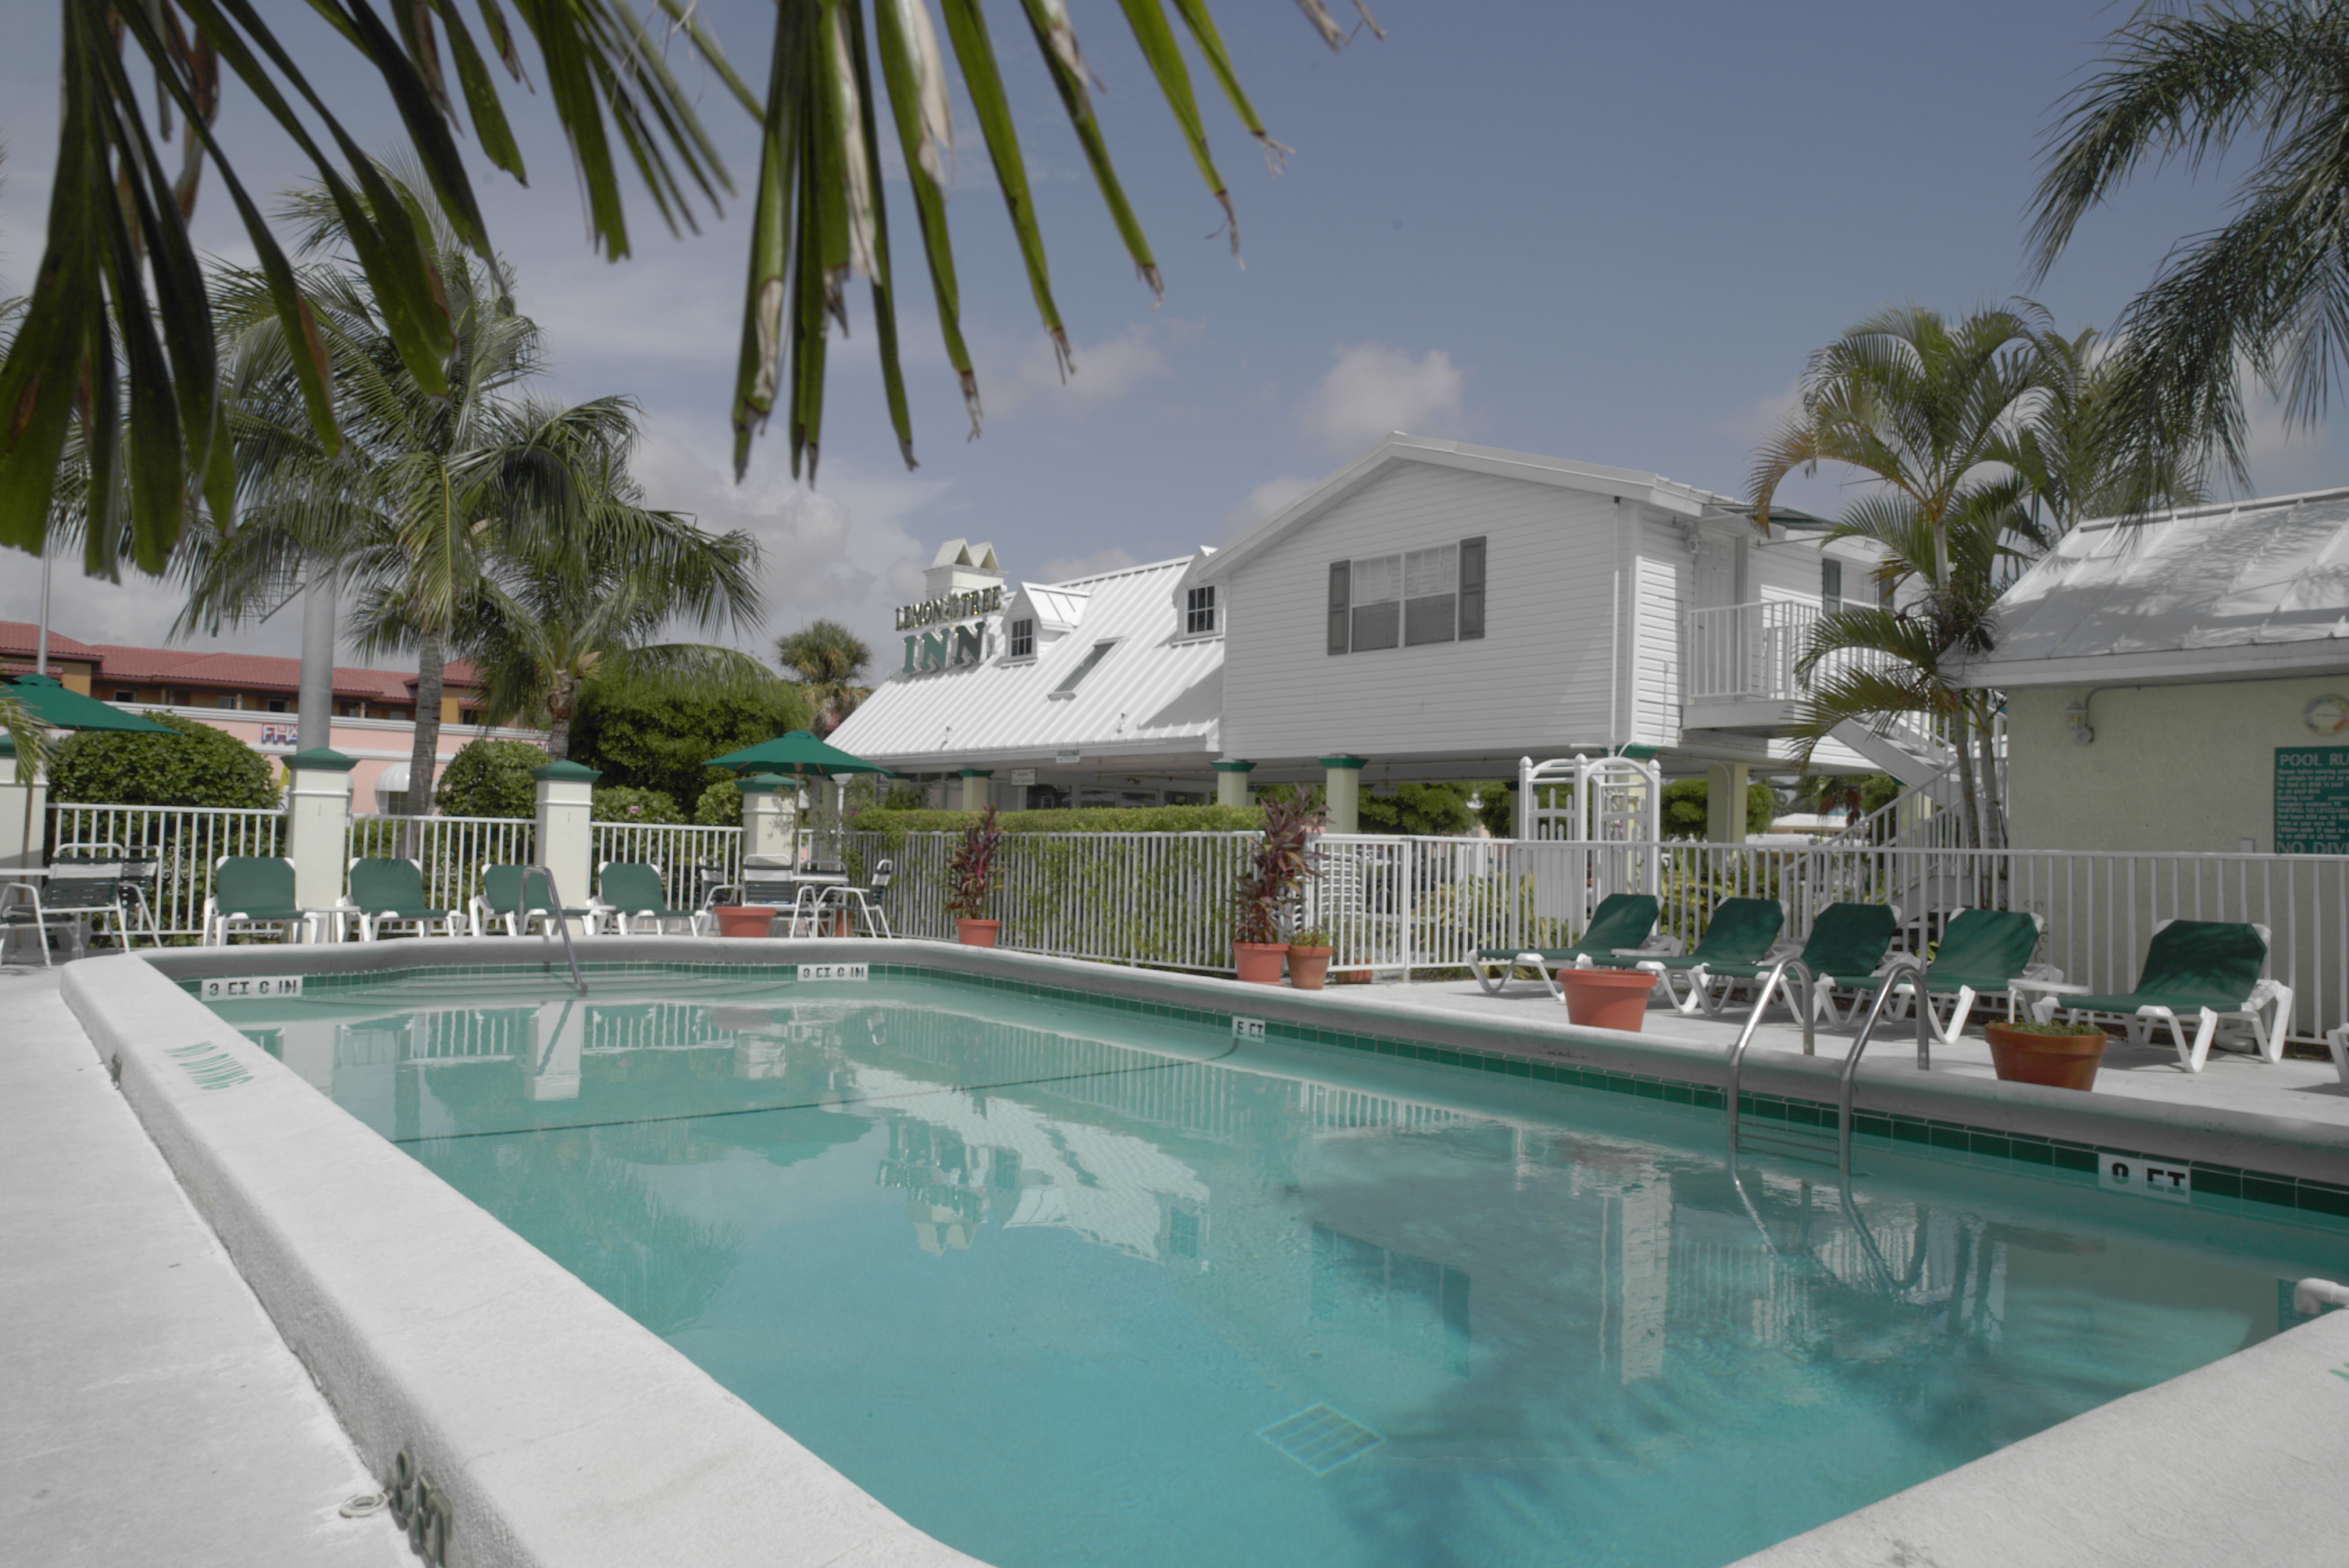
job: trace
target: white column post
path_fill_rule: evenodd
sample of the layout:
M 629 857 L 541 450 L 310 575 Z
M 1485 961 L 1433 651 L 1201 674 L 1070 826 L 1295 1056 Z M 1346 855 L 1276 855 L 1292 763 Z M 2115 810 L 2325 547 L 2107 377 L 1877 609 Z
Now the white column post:
M 582 1036 L 585 1026 L 585 1009 L 575 1007 L 575 997 L 541 1006 L 533 1016 L 529 1035 L 533 1055 L 526 1079 L 527 1098 L 536 1101 L 575 1099 L 580 1094 Z
M 771 773 L 750 776 L 737 781 L 742 799 L 743 856 L 776 857 L 788 862 L 796 853 L 797 780 Z
M 992 771 L 967 769 L 957 771 L 961 783 L 960 809 L 971 811 L 983 810 L 988 803 L 988 789 Z
M 532 770 L 536 783 L 536 861 L 551 870 L 562 906 L 583 906 L 593 889 L 591 810 L 593 784 L 601 771 L 565 759 Z
M 295 902 L 306 909 L 324 910 L 341 901 L 347 849 L 351 774 L 357 759 L 322 747 L 298 752 L 287 758 L 286 846 L 295 874 Z
M 1713 843 L 1743 843 L 1746 838 L 1746 799 L 1749 789 L 1749 766 L 1743 762 L 1708 762 L 1707 785 L 1707 839 Z
M 1317 760 L 1325 769 L 1326 831 L 1351 834 L 1359 831 L 1359 803 L 1361 773 L 1367 760 L 1357 756 L 1323 757 Z
M 1249 804 L 1248 773 L 1257 766 L 1252 760 L 1216 761 L 1213 765 L 1216 777 L 1216 804 L 1223 808 L 1244 809 Z
M 20 769 L 14 738 L 0 731 L 0 868 L 38 868 L 43 859 L 46 830 L 47 779 L 37 769 Z

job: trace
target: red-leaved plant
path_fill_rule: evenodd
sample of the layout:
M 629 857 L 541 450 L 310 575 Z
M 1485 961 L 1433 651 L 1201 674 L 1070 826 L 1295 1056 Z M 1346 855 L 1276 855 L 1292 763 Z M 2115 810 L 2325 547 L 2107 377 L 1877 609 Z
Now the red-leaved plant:
M 1235 941 L 1242 943 L 1272 944 L 1279 942 L 1283 914 L 1299 899 L 1304 881 L 1318 874 L 1308 848 L 1311 837 L 1320 830 L 1323 817 L 1302 790 L 1283 794 L 1268 793 L 1263 801 L 1264 825 L 1262 839 L 1243 868 L 1236 889 Z
M 987 907 L 999 877 L 995 864 L 1004 833 L 999 824 L 996 806 L 990 802 L 967 830 L 951 857 L 947 872 L 948 913 L 960 918 L 977 920 L 988 918 Z

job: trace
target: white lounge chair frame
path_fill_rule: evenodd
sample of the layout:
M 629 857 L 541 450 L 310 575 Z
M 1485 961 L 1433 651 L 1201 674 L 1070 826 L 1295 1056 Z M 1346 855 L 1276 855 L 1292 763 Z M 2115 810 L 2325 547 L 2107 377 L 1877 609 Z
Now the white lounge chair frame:
M 2240 1009 L 2221 1011 L 2207 1007 L 2199 1009 L 2190 1045 L 2182 1021 L 2170 1007 L 2151 1003 L 2122 1016 L 2128 1044 L 2151 1046 L 2157 1026 L 2167 1025 L 2184 1071 L 2199 1074 L 2222 1023 L 2247 1026 L 2259 1059 L 2271 1065 L 2280 1062 L 2284 1037 L 2292 1017 L 2295 995 L 2294 987 L 2264 976 L 2255 985 Z M 2075 1021 L 2088 1010 L 2065 1006 L 2064 995 L 2054 994 L 2033 1005 L 2033 1018 L 2047 1023 L 2059 1009 Z M 2251 922 L 2251 927 L 2270 947 L 2272 961 L 2271 928 Z M 2177 917 L 2158 921 L 2152 930 L 2156 935 Z

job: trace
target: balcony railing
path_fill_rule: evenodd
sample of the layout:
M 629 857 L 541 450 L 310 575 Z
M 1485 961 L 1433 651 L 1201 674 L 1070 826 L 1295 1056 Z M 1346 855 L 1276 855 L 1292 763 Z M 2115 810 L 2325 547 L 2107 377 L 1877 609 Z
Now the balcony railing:
M 1818 605 L 1798 601 L 1765 601 L 1690 611 L 1685 628 L 1683 703 L 1693 704 L 1746 701 L 1793 701 L 1806 695 L 1811 683 L 1798 677 L 1797 667 L 1823 613 Z M 1878 667 L 1889 662 L 1884 655 L 1864 651 L 1840 651 L 1826 657 L 1812 676 L 1832 676 L 1845 669 Z

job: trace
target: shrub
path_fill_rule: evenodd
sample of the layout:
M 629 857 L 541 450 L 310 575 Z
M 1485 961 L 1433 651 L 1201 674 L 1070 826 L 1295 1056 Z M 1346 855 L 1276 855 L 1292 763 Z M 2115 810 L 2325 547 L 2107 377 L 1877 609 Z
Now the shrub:
M 176 736 L 100 731 L 78 732 L 57 748 L 50 769 L 50 799 L 61 803 L 274 809 L 283 803 L 273 762 L 235 737 L 196 720 L 151 711 L 144 716 L 178 732 Z
M 1236 889 L 1234 939 L 1239 943 L 1268 944 L 1279 940 L 1279 925 L 1288 909 L 1299 898 L 1304 881 L 1316 873 L 1306 848 L 1310 835 L 1321 828 L 1320 810 L 1302 791 L 1268 797 L 1264 810 L 1263 835 L 1242 871 Z
M 742 820 L 742 796 L 735 779 L 724 778 L 711 783 L 698 795 L 694 814 L 694 823 L 705 826 L 740 826 Z
M 584 695 L 572 727 L 571 756 L 603 771 L 605 785 L 657 790 L 676 800 L 699 800 L 709 784 L 729 775 L 705 767 L 706 759 L 810 727 L 809 706 L 796 686 L 776 679 L 755 686 L 679 691 L 674 682 L 594 681 Z
M 1001 879 L 996 864 L 1003 836 L 997 810 L 991 803 L 967 826 L 947 867 L 948 912 L 963 919 L 986 920 L 989 901 Z
M 1455 836 L 1468 833 L 1475 819 L 1465 803 L 1476 786 L 1465 782 L 1405 782 L 1396 785 L 1392 794 L 1367 793 L 1360 799 L 1358 809 L 1360 830 L 1366 833 L 1424 836 Z
M 1665 839 L 1704 840 L 1709 830 L 1709 781 L 1702 779 L 1682 779 L 1666 783 L 1661 793 L 1660 835 Z M 1746 832 L 1750 835 L 1767 832 L 1779 810 L 1778 795 L 1767 785 L 1756 782 L 1748 785 L 1745 819 Z
M 1264 826 L 1262 808 L 1227 808 L 1213 806 L 1179 806 L 1154 808 L 1092 808 L 1025 810 L 999 813 L 1001 829 L 1006 834 L 1054 833 L 1252 831 Z M 857 832 L 880 832 L 895 846 L 909 832 L 964 832 L 980 813 L 956 810 L 904 810 L 878 807 L 857 813 L 850 826 Z
M 591 791 L 591 820 L 595 821 L 647 824 L 678 824 L 685 820 L 673 798 L 663 791 L 625 786 L 597 787 Z
M 443 815 L 464 817 L 532 819 L 536 815 L 534 769 L 547 766 L 550 757 L 542 748 L 523 741 L 477 738 L 458 750 L 444 769 L 433 799 Z

